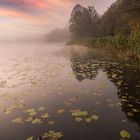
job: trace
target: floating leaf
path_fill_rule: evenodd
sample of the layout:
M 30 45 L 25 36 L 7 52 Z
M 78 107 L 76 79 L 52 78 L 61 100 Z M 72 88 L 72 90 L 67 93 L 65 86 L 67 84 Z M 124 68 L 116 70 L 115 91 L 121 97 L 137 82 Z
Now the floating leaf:
M 83 117 L 88 115 L 88 112 L 86 111 L 74 110 L 71 111 L 72 115 L 72 116 L 77 117 L 82 117 L 83 115 Z
M 49 115 L 50 114 L 46 113 L 42 115 L 41 114 L 41 118 L 43 118 L 44 119 L 49 117 Z
M 134 114 L 132 112 L 128 112 L 127 114 L 129 117 L 133 117 Z
M 91 118 L 94 120 L 98 120 L 99 118 L 100 117 L 96 115 L 92 115 Z
M 80 117 L 76 117 L 75 120 L 75 121 L 80 122 L 84 120 Z
M 132 109 L 133 112 L 138 113 L 140 112 L 140 110 L 138 109 L 134 109 L 136 108 Z
M 14 123 L 23 124 L 25 122 L 23 122 L 21 117 L 17 118 L 11 121 Z
M 48 121 L 48 124 L 51 125 L 55 124 L 55 122 L 53 121 Z
M 51 140 L 57 140 L 62 137 L 63 137 L 63 133 L 61 132 L 49 131 L 49 132 L 44 134 L 43 138 L 49 138 Z
M 128 140 L 131 136 L 131 135 L 128 131 L 124 130 L 123 129 L 120 133 L 120 136 L 123 138 L 128 138 Z
M 26 139 L 27 140 L 33 140 L 34 137 L 32 136 Z
M 34 108 L 32 108 L 25 111 L 25 112 L 29 113 L 29 116 L 35 116 L 37 113 Z
M 39 106 L 38 111 L 44 111 L 45 109 L 45 107 L 40 107 Z
M 38 118 L 37 118 L 33 120 L 32 123 L 33 124 L 42 124 L 42 120 Z
M 33 121 L 33 117 L 29 117 L 24 121 L 28 122 L 32 122 Z
M 84 120 L 88 123 L 90 123 L 92 120 L 92 118 L 89 117 Z
M 60 109 L 56 112 L 59 114 L 66 112 L 65 111 L 65 109 Z

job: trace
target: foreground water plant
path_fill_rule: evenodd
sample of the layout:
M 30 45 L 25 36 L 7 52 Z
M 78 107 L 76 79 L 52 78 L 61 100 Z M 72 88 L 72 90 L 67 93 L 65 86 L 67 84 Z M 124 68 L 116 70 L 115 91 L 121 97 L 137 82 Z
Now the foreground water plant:
M 42 138 L 44 139 L 55 140 L 61 139 L 59 138 L 63 137 L 63 133 L 62 132 L 50 131 L 45 133 L 44 134 Z
M 131 138 L 131 134 L 127 131 L 126 130 L 122 130 L 120 133 L 120 136 L 125 139 L 127 138 L 127 139 Z
M 35 118 L 34 120 L 33 118 L 32 124 L 42 124 L 43 123 L 41 119 L 37 118 Z
M 18 118 L 17 118 L 11 121 L 14 123 L 21 124 L 25 123 L 23 122 L 21 117 L 20 117 Z

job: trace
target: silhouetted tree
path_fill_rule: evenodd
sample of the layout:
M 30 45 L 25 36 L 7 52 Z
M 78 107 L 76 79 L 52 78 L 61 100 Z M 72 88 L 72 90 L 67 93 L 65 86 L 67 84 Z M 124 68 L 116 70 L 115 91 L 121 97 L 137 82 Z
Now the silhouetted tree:
M 86 8 L 78 4 L 73 8 L 72 14 L 71 12 L 71 17 L 69 23 L 70 21 L 70 31 L 73 37 L 78 38 L 90 37 L 94 35 L 94 29 L 97 29 L 95 28 L 97 27 L 93 28 L 93 23 L 94 25 L 96 21 L 97 23 L 98 17 L 98 15 L 96 11 L 93 7 Z

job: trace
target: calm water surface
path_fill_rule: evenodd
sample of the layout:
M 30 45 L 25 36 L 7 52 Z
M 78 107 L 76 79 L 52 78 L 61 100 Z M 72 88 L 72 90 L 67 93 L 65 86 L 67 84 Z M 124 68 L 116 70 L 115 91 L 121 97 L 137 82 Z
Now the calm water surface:
M 126 137 L 131 140 L 140 140 L 140 71 L 130 64 L 122 62 L 113 55 L 115 54 L 95 49 L 90 49 L 78 46 L 70 47 L 66 46 L 63 44 L 34 44 L 20 44 L 0 45 L 0 140 L 42 140 L 40 139 L 55 140 L 59 139 L 62 140 L 126 140 L 119 134 L 123 131 L 127 132 Z

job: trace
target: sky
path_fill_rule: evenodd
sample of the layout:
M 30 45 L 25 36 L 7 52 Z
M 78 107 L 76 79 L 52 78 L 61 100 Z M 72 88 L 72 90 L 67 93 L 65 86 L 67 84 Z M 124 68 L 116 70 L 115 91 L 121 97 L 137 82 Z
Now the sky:
M 3 39 L 10 39 L 26 37 L 37 36 L 43 34 L 44 34 L 57 27 L 63 27 L 67 25 L 69 20 L 72 9 L 76 4 L 80 4 L 84 6 L 93 5 L 94 5 L 100 15 L 104 13 L 107 9 L 115 0 L 0 0 L 0 40 Z

